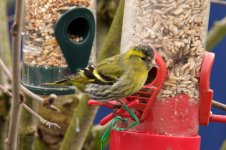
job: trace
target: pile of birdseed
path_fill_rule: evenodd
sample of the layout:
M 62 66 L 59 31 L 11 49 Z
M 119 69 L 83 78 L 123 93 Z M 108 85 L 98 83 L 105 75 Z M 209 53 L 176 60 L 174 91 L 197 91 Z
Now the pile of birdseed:
M 209 0 L 137 0 L 127 0 L 125 10 L 123 26 L 122 44 L 121 47 L 122 51 L 128 49 L 128 46 L 134 45 L 137 43 L 151 43 L 165 60 L 168 71 L 168 76 L 159 96 L 159 99 L 163 99 L 183 93 L 187 94 L 195 100 L 199 98 L 198 77 L 205 50 L 205 46 L 207 29 L 209 14 L 209 7 L 210 3 Z
M 61 14 L 73 7 L 90 7 L 92 4 L 92 0 L 25 0 L 25 16 L 24 33 L 23 59 L 25 64 L 37 66 L 51 67 L 55 66 L 66 67 L 67 65 L 59 46 L 54 36 L 54 26 L 57 20 Z M 69 36 L 73 42 L 80 42 L 83 40 L 80 36 Z

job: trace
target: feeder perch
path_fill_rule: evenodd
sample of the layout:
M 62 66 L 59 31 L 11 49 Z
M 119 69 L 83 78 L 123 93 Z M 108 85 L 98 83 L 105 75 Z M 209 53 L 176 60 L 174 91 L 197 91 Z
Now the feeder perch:
M 42 18 L 38 18 L 38 16 L 30 16 L 34 13 L 28 13 L 26 17 L 25 28 L 24 43 L 24 55 L 23 72 L 22 79 L 23 83 L 26 87 L 32 91 L 37 94 L 46 95 L 52 94 L 63 95 L 73 94 L 76 90 L 72 87 L 54 87 L 42 86 L 43 83 L 53 82 L 61 79 L 87 66 L 95 56 L 95 52 L 91 52 L 95 35 L 95 22 L 93 14 L 90 9 L 83 7 L 71 7 L 66 7 L 60 8 L 55 8 L 57 10 L 52 10 L 54 7 L 46 10 L 46 15 Z M 32 8 L 33 5 L 25 4 L 31 9 L 28 11 L 34 11 L 39 8 Z M 36 26 L 36 29 L 32 30 L 30 26 Z M 32 20 L 26 20 L 28 18 L 36 18 Z M 51 5 L 56 5 L 59 3 L 51 3 Z M 55 15 L 56 17 L 58 14 L 58 18 L 51 18 Z M 88 3 L 83 5 L 88 7 Z M 44 17 L 52 16 L 48 19 Z M 49 11 L 53 14 L 48 14 Z M 67 3 L 63 4 L 67 6 Z M 39 11 L 45 11 L 43 9 Z M 90 54 L 92 58 L 90 60 Z M 44 26 L 42 29 L 42 24 Z
M 110 150 L 121 150 L 126 149 L 135 150 L 138 148 L 144 150 L 154 149 L 155 150 L 163 150 L 167 149 L 178 150 L 199 150 L 201 138 L 198 134 L 199 125 L 206 125 L 210 122 L 226 122 L 226 116 L 210 114 L 211 104 L 213 92 L 209 87 L 209 79 L 214 57 L 213 53 L 206 52 L 203 61 L 199 77 L 200 87 L 200 103 L 189 103 L 190 97 L 186 94 L 180 94 L 173 97 L 169 97 L 168 99 L 160 100 L 157 97 L 164 83 L 167 76 L 167 70 L 164 62 L 160 55 L 156 52 L 155 58 L 158 68 L 155 68 L 157 72 L 154 81 L 146 85 L 137 93 L 122 100 L 125 104 L 135 112 L 140 121 L 139 125 L 122 132 L 114 130 L 111 131 L 110 144 Z M 129 119 L 128 124 L 134 121 L 123 108 L 117 108 L 114 114 L 112 113 L 103 118 L 99 124 L 104 125 L 117 115 Z M 115 108 L 116 102 L 114 101 L 107 103 L 91 100 L 90 99 L 89 105 L 105 106 L 109 108 Z M 119 128 L 121 125 L 119 122 L 118 124 Z
M 210 89 L 209 85 L 211 69 L 214 61 L 214 54 L 212 53 L 206 52 L 206 54 L 204 58 L 203 63 L 200 74 L 200 100 L 199 115 L 199 119 L 200 125 L 208 125 L 210 121 L 211 122 L 215 122 L 226 123 L 226 116 L 222 115 L 215 115 L 211 114 L 211 107 L 213 95 L 213 91 Z

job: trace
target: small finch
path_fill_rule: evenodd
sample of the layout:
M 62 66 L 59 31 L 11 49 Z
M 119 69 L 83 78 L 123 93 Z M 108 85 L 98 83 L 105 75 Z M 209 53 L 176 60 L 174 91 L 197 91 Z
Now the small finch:
M 108 58 L 98 63 L 95 67 L 91 66 L 87 67 L 72 75 L 65 78 L 65 79 L 51 83 L 48 83 L 44 85 L 59 86 L 74 86 L 82 92 L 87 93 L 90 99 L 107 101 L 112 100 L 117 100 L 128 96 L 138 91 L 142 88 L 145 83 L 147 79 L 149 70 L 156 65 L 154 57 L 154 51 L 150 46 L 146 45 L 139 45 L 137 46 L 131 47 L 128 51 L 123 54 L 116 55 Z

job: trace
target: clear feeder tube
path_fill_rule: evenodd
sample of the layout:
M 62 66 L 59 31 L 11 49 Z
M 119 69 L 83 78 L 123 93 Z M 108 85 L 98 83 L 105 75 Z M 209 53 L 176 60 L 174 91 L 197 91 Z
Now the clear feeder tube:
M 70 74 L 67 63 L 61 51 L 61 49 L 54 35 L 54 27 L 57 21 L 61 15 L 72 8 L 76 7 L 80 7 L 87 8 L 91 10 L 95 17 L 96 4 L 95 0 L 64 0 L 66 1 L 58 0 L 25 0 L 25 13 L 23 35 L 23 73 L 22 78 L 23 84 L 35 92 L 42 94 L 49 94 L 48 90 L 43 92 L 41 86 L 39 90 L 40 85 L 47 82 L 52 82 L 61 79 L 69 74 Z M 89 64 L 94 64 L 96 59 L 96 55 L 95 42 L 94 42 L 90 57 Z M 77 35 L 69 35 L 71 41 L 75 42 L 82 42 L 84 38 Z M 50 90 L 50 94 L 55 91 L 69 91 L 67 92 L 61 92 L 61 94 L 73 93 L 71 89 L 65 88 L 59 88 L 54 90 Z
M 129 49 L 129 47 L 139 44 L 145 44 L 143 43 L 151 44 L 164 59 L 168 71 L 168 75 L 163 87 L 154 105 L 158 105 L 152 109 L 153 116 L 151 117 L 152 122 L 141 122 L 138 128 L 133 130 L 142 132 L 147 130 L 154 133 L 169 135 L 197 135 L 199 120 L 198 114 L 199 90 L 199 74 L 205 51 L 206 39 L 209 14 L 210 0 L 177 0 L 179 1 L 171 0 L 126 0 L 125 4 L 122 35 L 121 48 L 122 53 Z M 159 110 L 160 106 L 166 106 L 167 110 Z M 179 109 L 183 105 L 180 103 L 184 103 L 185 109 Z M 143 128 L 142 126 L 148 126 L 152 129 Z M 189 98 L 184 101 L 185 94 Z M 189 128 L 180 129 L 184 125 Z M 191 118 L 192 121 L 188 122 Z
M 199 100 L 198 77 L 203 57 L 205 50 L 206 38 L 209 14 L 209 10 L 210 0 L 181 0 L 177 1 L 171 0 L 126 0 L 125 9 L 121 47 L 121 52 L 127 51 L 129 47 L 141 43 L 148 43 L 152 44 L 164 59 L 166 63 L 169 74 L 164 86 L 159 97 L 161 99 L 171 97 L 183 93 L 187 94 L 195 101 Z

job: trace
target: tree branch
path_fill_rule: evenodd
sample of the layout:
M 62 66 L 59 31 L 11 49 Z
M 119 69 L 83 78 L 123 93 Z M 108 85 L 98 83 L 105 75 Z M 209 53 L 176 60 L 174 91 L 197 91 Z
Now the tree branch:
M 21 117 L 19 131 L 18 150 L 33 150 L 34 145 L 33 147 L 35 137 L 36 129 L 36 123 L 32 114 L 27 112 L 27 110 L 26 109 L 22 109 L 21 112 Z M 26 104 L 25 105 L 27 106 L 23 106 L 23 104 L 25 101 L 25 100 L 23 100 L 24 102 L 21 104 L 23 108 L 28 107 L 33 108 L 34 102 L 27 97 L 28 96 L 21 95 L 22 99 L 26 99 Z M 34 111 L 33 109 L 32 111 Z
M 51 94 L 48 98 L 44 99 L 41 97 L 35 94 L 22 85 L 20 85 L 21 91 L 26 95 L 32 99 L 42 103 L 44 106 L 52 110 L 57 111 L 61 111 L 58 108 L 52 105 L 57 98 L 58 97 L 54 94 Z M 0 57 L 0 66 L 10 80 L 12 80 L 12 75 Z
M 101 47 L 99 54 L 98 61 L 100 61 L 111 56 L 118 54 L 120 51 L 121 34 L 122 30 L 122 23 L 123 19 L 124 5 L 125 0 L 121 0 L 118 7 L 115 15 L 108 33 Z
M 81 150 L 81 149 L 88 134 L 89 130 L 93 123 L 93 120 L 97 111 L 98 108 L 96 107 L 91 107 L 87 105 L 88 99 L 89 98 L 85 95 L 81 95 L 83 96 L 81 97 L 78 105 L 74 110 L 74 112 L 68 128 L 65 134 L 63 141 L 61 145 L 60 150 Z
M 83 147 L 83 150 L 96 150 L 100 149 L 101 145 L 100 138 L 101 140 L 102 136 L 109 126 L 109 123 L 103 126 L 99 125 L 94 125 L 90 130 L 89 134 Z M 110 139 L 109 136 L 105 142 L 104 141 L 104 146 L 102 147 L 106 148 L 108 145 Z
M 52 123 L 48 121 L 35 112 L 28 106 L 23 102 L 25 100 L 21 100 L 21 96 L 22 97 L 20 94 L 20 103 L 25 110 L 26 110 L 38 119 L 43 125 L 48 127 L 49 128 L 54 128 L 58 129 L 56 128 L 60 129 L 61 128 L 58 124 L 54 123 Z M 0 86 L 0 90 L 7 95 L 11 97 L 14 95 L 10 92 L 10 91 L 6 89 L 1 85 Z
M 13 91 L 12 100 L 12 106 L 11 110 L 12 110 L 10 118 L 9 132 L 8 137 L 7 149 L 10 150 L 16 150 L 17 148 L 18 130 L 20 119 L 20 107 L 21 109 L 20 102 L 20 85 L 21 81 L 20 64 L 20 59 L 21 41 L 21 37 L 22 25 L 24 6 L 23 0 L 18 0 L 16 1 L 15 18 L 14 23 L 12 29 L 12 43 L 13 61 L 12 69 L 13 77 L 12 82 L 13 88 L 12 86 Z
M 29 107 L 24 103 L 20 104 L 22 105 L 24 109 L 25 109 L 29 112 L 34 116 L 39 119 L 40 122 L 45 126 L 49 128 L 60 129 L 62 128 L 58 125 L 58 124 L 50 122 L 42 117 L 38 114 L 35 112 Z
M 212 106 L 222 110 L 225 111 L 226 111 L 226 105 L 222 103 L 218 102 L 214 100 L 212 100 Z
M 206 48 L 207 50 L 211 50 L 213 48 L 225 37 L 226 33 L 226 17 L 225 17 L 221 20 L 216 22 L 212 28 L 209 32 L 207 38 L 207 43 Z

